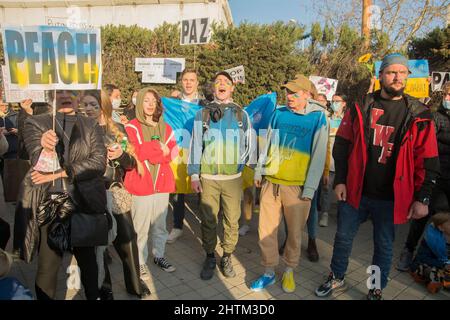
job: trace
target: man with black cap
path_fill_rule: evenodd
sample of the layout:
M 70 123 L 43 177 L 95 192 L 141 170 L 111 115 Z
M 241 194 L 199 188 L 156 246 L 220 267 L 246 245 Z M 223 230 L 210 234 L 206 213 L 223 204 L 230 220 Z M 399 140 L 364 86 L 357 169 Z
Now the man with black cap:
M 429 199 L 439 171 L 439 163 L 436 136 L 430 111 L 416 99 L 404 93 L 407 79 L 410 72 L 407 58 L 399 54 L 390 54 L 383 58 L 379 73 L 381 89 L 366 95 L 362 101 L 356 103 L 347 110 L 337 133 L 333 151 L 335 163 L 335 191 L 338 202 L 338 220 L 330 272 L 327 281 L 314 291 L 318 297 L 324 297 L 345 289 L 344 277 L 347 269 L 353 241 L 361 223 L 370 216 L 373 223 L 374 252 L 370 269 L 372 273 L 367 300 L 382 300 L 382 290 L 386 287 L 392 260 L 395 225 L 405 223 L 410 219 L 420 219 L 428 214 Z
M 223 71 L 216 74 L 214 78 L 214 94 L 215 100 L 197 113 L 194 122 L 188 166 L 188 174 L 191 178 L 191 186 L 194 191 L 201 194 L 200 208 L 201 216 L 202 243 L 207 256 L 200 275 L 203 280 L 211 279 L 214 273 L 216 262 L 214 254 L 217 242 L 218 210 L 223 209 L 223 218 L 224 236 L 222 244 L 223 254 L 220 264 L 222 273 L 227 277 L 235 277 L 230 255 L 234 252 L 238 239 L 238 223 L 241 211 L 240 207 L 242 190 L 242 171 L 246 163 L 254 163 L 256 154 L 256 143 L 248 114 L 239 106 L 232 101 L 232 95 L 234 90 L 233 79 L 227 72 Z

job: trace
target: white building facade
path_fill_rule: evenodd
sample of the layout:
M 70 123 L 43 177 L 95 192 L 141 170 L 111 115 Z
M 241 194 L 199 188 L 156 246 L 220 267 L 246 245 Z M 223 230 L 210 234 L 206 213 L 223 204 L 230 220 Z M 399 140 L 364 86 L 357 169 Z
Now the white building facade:
M 45 1 L 33 0 L 24 2 L 22 1 L 9 0 L 0 2 L 0 25 L 21 25 L 25 26 L 44 25 L 62 25 L 79 28 L 104 26 L 109 24 L 116 25 L 137 25 L 145 28 L 152 29 L 164 23 L 176 23 L 182 20 L 209 17 L 211 22 L 217 22 L 229 26 L 233 24 L 232 14 L 227 0 L 135 0 L 131 1 L 123 0 L 108 0 L 88 1 L 84 0 L 72 1 L 51 0 Z

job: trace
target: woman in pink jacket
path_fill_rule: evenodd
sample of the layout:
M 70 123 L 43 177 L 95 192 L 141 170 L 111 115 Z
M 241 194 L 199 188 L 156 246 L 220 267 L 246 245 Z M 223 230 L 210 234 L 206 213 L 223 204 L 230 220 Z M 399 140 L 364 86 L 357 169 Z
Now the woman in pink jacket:
M 140 175 L 136 169 L 127 172 L 125 179 L 125 187 L 132 195 L 132 215 L 134 227 L 137 233 L 137 239 L 141 279 L 146 280 L 150 279 L 149 269 L 146 263 L 148 255 L 147 239 L 149 231 L 151 231 L 152 251 L 154 258 L 154 263 L 166 272 L 172 272 L 176 269 L 164 258 L 166 240 L 168 236 L 166 225 L 166 219 L 169 200 L 169 194 L 175 192 L 175 181 L 170 164 L 171 160 L 177 156 L 178 150 L 172 129 L 162 118 L 163 108 L 161 99 L 156 90 L 149 88 L 140 89 L 137 97 L 136 112 L 136 117 L 125 126 L 130 141 L 135 148 L 138 159 L 144 166 L 144 174 Z

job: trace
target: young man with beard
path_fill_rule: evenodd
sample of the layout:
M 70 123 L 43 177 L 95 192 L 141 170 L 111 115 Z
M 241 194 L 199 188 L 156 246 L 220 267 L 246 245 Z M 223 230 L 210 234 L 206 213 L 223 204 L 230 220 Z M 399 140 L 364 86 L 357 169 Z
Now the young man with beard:
M 329 278 L 315 292 L 317 296 L 324 297 L 345 289 L 345 276 L 354 239 L 361 223 L 370 216 L 373 223 L 374 252 L 371 265 L 375 273 L 375 284 L 370 286 L 367 300 L 382 300 L 382 290 L 386 287 L 392 260 L 395 225 L 405 223 L 410 219 L 420 219 L 428 214 L 429 199 L 439 171 L 439 163 L 436 136 L 430 111 L 416 99 L 404 93 L 409 71 L 407 58 L 399 54 L 391 54 L 383 58 L 379 73 L 381 89 L 364 97 L 363 101 L 355 103 L 346 113 L 338 130 L 333 150 L 333 155 L 335 162 L 335 191 L 338 202 L 338 218 Z

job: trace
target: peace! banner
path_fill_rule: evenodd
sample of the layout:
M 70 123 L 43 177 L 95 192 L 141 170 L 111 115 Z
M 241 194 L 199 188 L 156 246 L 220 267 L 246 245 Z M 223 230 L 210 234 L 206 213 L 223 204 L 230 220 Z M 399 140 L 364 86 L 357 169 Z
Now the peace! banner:
M 100 29 L 72 29 L 61 26 L 36 26 L 34 27 L 3 27 L 2 32 L 5 61 L 9 71 L 7 75 L 11 89 L 46 90 L 60 89 L 81 90 L 101 89 L 101 46 Z

